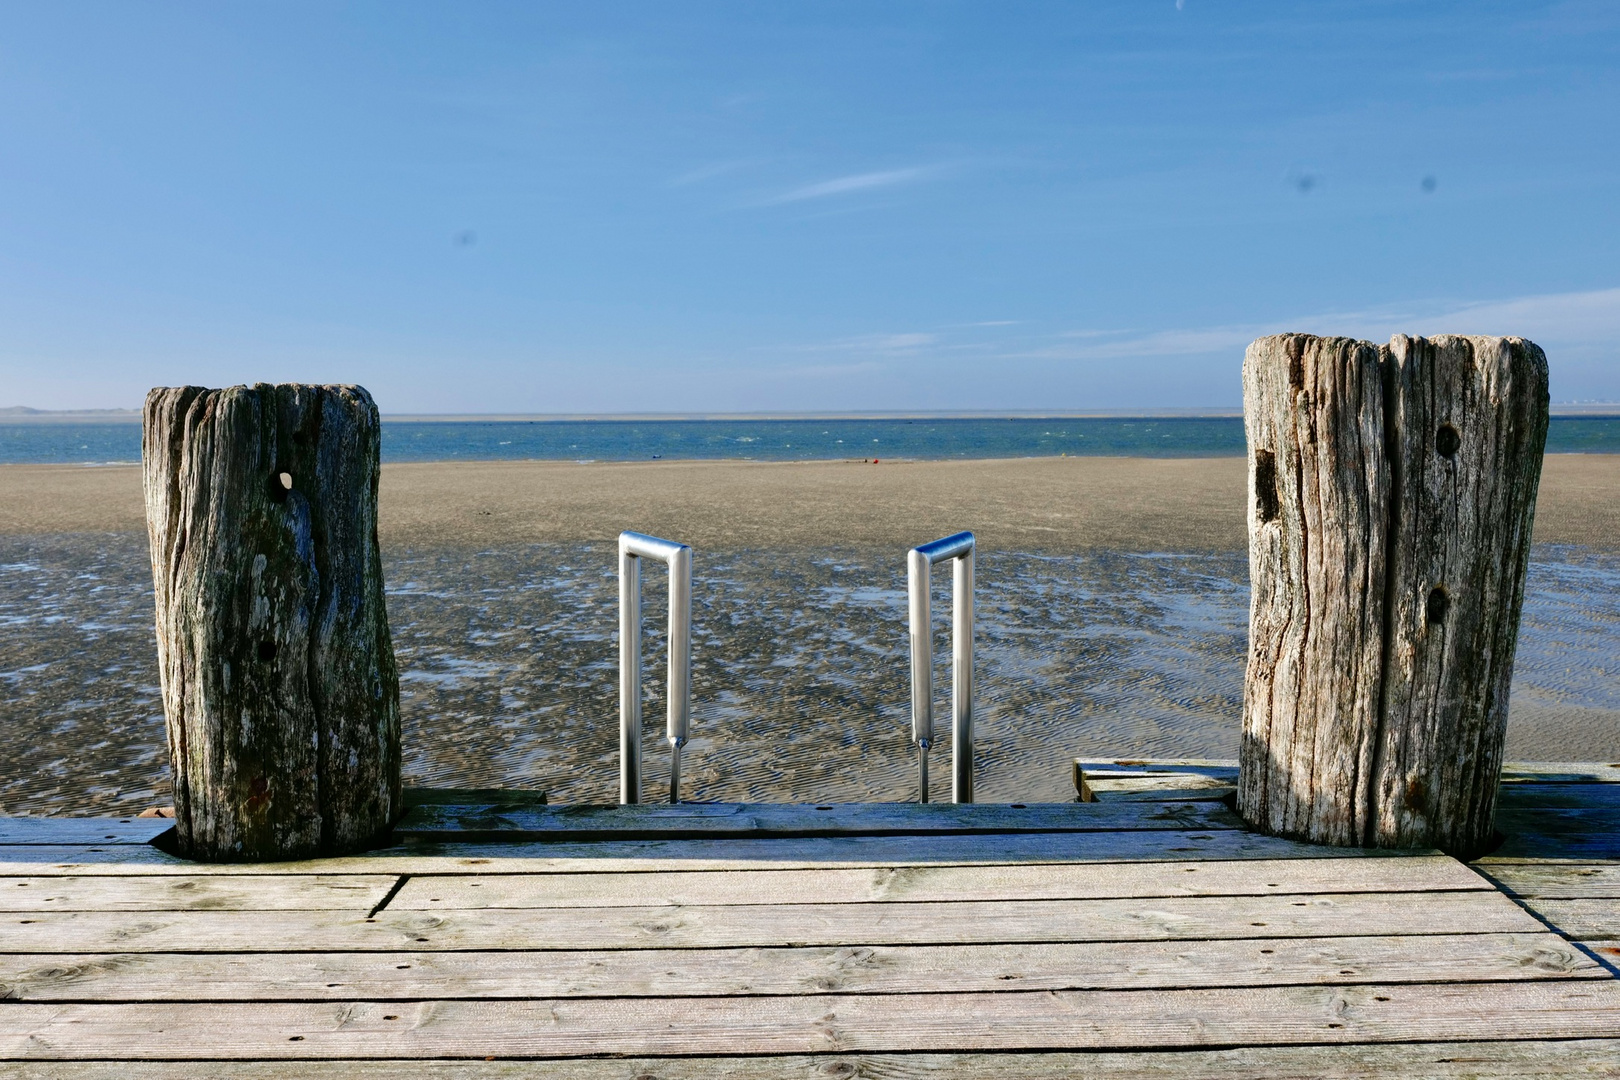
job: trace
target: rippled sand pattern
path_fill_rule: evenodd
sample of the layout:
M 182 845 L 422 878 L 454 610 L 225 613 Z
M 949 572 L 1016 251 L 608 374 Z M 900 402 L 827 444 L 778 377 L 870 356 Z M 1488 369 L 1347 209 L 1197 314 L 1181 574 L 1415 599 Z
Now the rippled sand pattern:
M 978 795 L 989 802 L 1072 798 L 1068 762 L 1074 755 L 1234 757 L 1240 716 L 1247 601 L 1246 564 L 1242 555 L 1065 554 L 1052 556 L 983 552 L 978 565 Z M 694 571 L 694 735 L 686 756 L 687 796 L 707 800 L 881 800 L 914 798 L 914 753 L 909 742 L 903 552 L 817 549 L 794 552 L 699 551 Z M 387 556 L 388 604 L 402 676 L 407 783 L 449 786 L 539 786 L 560 802 L 614 800 L 617 774 L 617 586 L 611 545 L 567 543 L 485 551 L 403 550 Z M 125 534 L 0 538 L 0 717 L 8 736 L 0 750 L 0 809 L 12 813 L 132 811 L 165 800 L 167 767 L 151 625 L 151 597 L 144 541 Z M 1508 751 L 1520 758 L 1620 760 L 1620 555 L 1544 546 L 1532 567 Z M 650 795 L 665 790 L 668 758 L 663 738 L 663 570 L 646 571 L 646 783 Z M 940 740 L 949 721 L 948 572 L 935 577 Z M 934 750 L 936 784 L 948 779 L 948 750 Z

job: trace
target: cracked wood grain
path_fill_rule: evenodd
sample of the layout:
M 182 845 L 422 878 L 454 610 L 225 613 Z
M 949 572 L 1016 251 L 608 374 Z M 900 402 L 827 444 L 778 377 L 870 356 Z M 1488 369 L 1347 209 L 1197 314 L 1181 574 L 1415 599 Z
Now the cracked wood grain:
M 281 859 L 360 850 L 386 831 L 401 805 L 397 675 L 385 612 L 376 517 L 380 441 L 378 413 L 368 393 L 358 386 L 260 385 L 215 390 L 190 387 L 154 389 L 145 401 L 143 467 L 155 592 L 160 671 L 174 777 L 176 847 L 187 857 L 213 861 Z
M 1238 808 L 1247 821 L 1276 835 L 1341 845 L 1439 848 L 1465 858 L 1479 854 L 1491 844 L 1512 667 L 1548 416 L 1547 361 L 1538 346 L 1518 338 L 1396 336 L 1386 348 L 1348 339 L 1292 334 L 1258 339 L 1244 361 L 1245 412 L 1250 451 L 1249 524 L 1252 597 Z

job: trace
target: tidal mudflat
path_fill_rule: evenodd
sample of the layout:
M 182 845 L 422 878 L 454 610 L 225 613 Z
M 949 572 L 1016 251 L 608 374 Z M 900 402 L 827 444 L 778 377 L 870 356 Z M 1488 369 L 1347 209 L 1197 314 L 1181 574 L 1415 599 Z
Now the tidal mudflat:
M 1071 798 L 1068 760 L 1075 756 L 1235 757 L 1240 714 L 1247 611 L 1246 558 L 1238 552 L 1136 553 L 1107 550 L 1019 553 L 991 549 L 979 555 L 977 653 L 979 798 L 994 802 Z M 862 546 L 700 550 L 694 567 L 694 734 L 685 759 L 686 789 L 693 799 L 798 801 L 914 798 L 914 757 L 909 741 L 903 550 Z M 400 667 L 407 783 L 452 786 L 539 786 L 557 801 L 611 801 L 616 793 L 617 592 L 613 544 L 575 541 L 482 547 L 395 545 L 385 552 L 389 610 Z M 0 724 L 0 813 L 126 813 L 166 801 L 167 769 L 144 536 L 123 533 L 0 536 Z M 1620 761 L 1620 553 L 1569 545 L 1539 545 L 1531 567 L 1508 736 L 1509 758 Z M 662 743 L 662 573 L 646 573 L 646 766 L 649 791 L 659 790 L 667 757 Z M 939 694 L 949 685 L 944 610 L 939 602 Z

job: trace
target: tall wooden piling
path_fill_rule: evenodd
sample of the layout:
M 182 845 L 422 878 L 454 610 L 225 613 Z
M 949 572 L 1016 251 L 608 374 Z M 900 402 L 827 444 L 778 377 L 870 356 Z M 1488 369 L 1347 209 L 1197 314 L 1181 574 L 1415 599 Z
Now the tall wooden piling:
M 387 831 L 401 807 L 398 681 L 385 611 L 376 522 L 380 437 L 377 407 L 360 386 L 261 385 L 214 390 L 191 387 L 153 389 L 145 404 L 143 442 L 144 480 L 154 580 L 160 667 L 173 771 L 177 844 L 183 854 L 205 860 L 286 859 L 361 850 Z
M 1251 619 L 1238 806 L 1246 820 L 1271 833 L 1336 844 L 1393 847 L 1434 846 L 1467 857 L 1491 843 L 1511 676 L 1548 412 L 1547 363 L 1538 346 L 1518 338 L 1397 336 L 1386 348 L 1347 339 L 1280 334 L 1251 344 L 1244 362 L 1245 414 L 1249 442 Z

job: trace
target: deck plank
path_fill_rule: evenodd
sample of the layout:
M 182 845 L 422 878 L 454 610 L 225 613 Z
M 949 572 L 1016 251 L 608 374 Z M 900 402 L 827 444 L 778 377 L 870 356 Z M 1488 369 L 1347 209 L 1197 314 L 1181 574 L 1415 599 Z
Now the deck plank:
M 1620 811 L 1620 784 L 1591 782 L 1535 782 L 1503 784 L 1499 791 L 1498 808 L 1503 809 L 1535 808 L 1580 809 Z
M 1487 858 L 1586 859 L 1620 860 L 1620 809 L 1600 806 L 1569 808 L 1532 807 L 1505 807 L 1496 814 L 1496 828 L 1505 836 L 1504 843 Z
M 340 910 L 368 912 L 382 901 L 400 878 L 396 875 L 376 874 L 360 875 L 321 874 L 317 875 L 268 875 L 251 877 L 201 876 L 144 877 L 136 876 L 20 877 L 0 878 L 0 912 L 65 911 L 282 910 Z
M 1581 863 L 1494 863 L 1481 867 L 1495 883 L 1510 895 L 1535 898 L 1579 899 L 1603 899 L 1620 900 L 1620 862 L 1591 862 Z
M 0 916 L 0 952 L 331 951 L 390 951 L 417 949 L 715 948 L 740 946 L 922 944 L 1435 934 L 1463 927 L 1482 933 L 1538 932 L 1543 926 L 1515 903 L 1495 891 L 1391 894 L 1289 894 L 1281 896 L 929 903 L 765 905 L 416 911 L 385 909 L 369 920 L 342 911 L 258 912 L 249 920 L 230 912 L 43 912 Z
M 987 1054 L 849 1054 L 827 1055 L 491 1061 L 456 1060 L 303 1061 L 297 1075 L 308 1080 L 647 1080 L 823 1080 L 859 1077 L 887 1080 L 1047 1080 L 1054 1077 L 1085 1077 L 1089 1080 L 1231 1080 L 1247 1076 L 1281 1080 L 1615 1080 L 1620 1077 L 1620 1039 L 1380 1044 L 1192 1049 L 1163 1052 L 1118 1052 Z M 34 1062 L 13 1064 L 15 1080 L 287 1080 L 285 1063 L 212 1061 L 203 1064 L 119 1062 Z
M 502 999 L 647 996 L 656 997 L 1098 989 L 1127 990 L 1313 984 L 1503 981 L 1608 977 L 1604 966 L 1553 933 L 1461 934 L 1414 938 L 1402 936 L 1066 944 L 635 950 L 233 954 L 151 953 L 0 955 L 0 998 L 10 1001 L 214 1001 Z
M 1593 956 L 1611 972 L 1620 976 L 1620 943 L 1613 941 L 1581 941 L 1576 943 Z
M 1620 939 L 1620 899 L 1563 899 L 1537 898 L 1523 901 L 1524 905 L 1564 935 L 1573 939 L 1609 941 Z
M 778 904 L 1073 899 L 1337 892 L 1425 892 L 1493 888 L 1488 881 L 1448 856 L 1387 859 L 1118 864 L 1101 873 L 1095 865 L 888 867 L 863 869 L 719 871 L 524 875 L 426 875 L 410 878 L 389 903 L 389 910 L 690 905 Z
M 25 817 L 0 817 L 0 845 L 8 846 L 115 845 L 146 845 L 155 837 L 173 827 L 173 821 L 159 818 Z
M 1044 1050 L 1357 1043 L 1402 1041 L 1620 1037 L 1620 980 L 1550 980 L 1516 983 L 1013 993 L 501 1001 L 72 1004 L 12 1003 L 0 1009 L 0 1054 L 14 1058 L 260 1059 L 711 1054 L 720 1046 L 730 1053 L 838 1053 L 852 1051 Z
M 587 843 L 438 843 L 404 844 L 354 856 L 293 862 L 257 864 L 197 864 L 146 846 L 0 847 L 0 874 L 15 876 L 66 874 L 166 874 L 457 873 L 475 869 L 478 873 L 613 872 L 681 869 L 710 870 L 1039 863 L 1118 863 L 1204 860 L 1291 859 L 1330 860 L 1434 855 L 1433 851 L 1394 852 L 1318 846 L 1233 829 L 1152 832 L 1037 834 L 1002 836 L 924 836 L 775 839 L 640 840 Z
M 496 807 L 421 805 L 412 808 L 394 829 L 396 838 L 412 839 L 598 841 L 603 840 L 671 838 L 836 837 L 936 834 L 966 835 L 1242 828 L 1241 820 L 1219 802 L 1151 801 L 1118 803 L 978 804 L 927 803 L 809 804 L 717 804 Z

